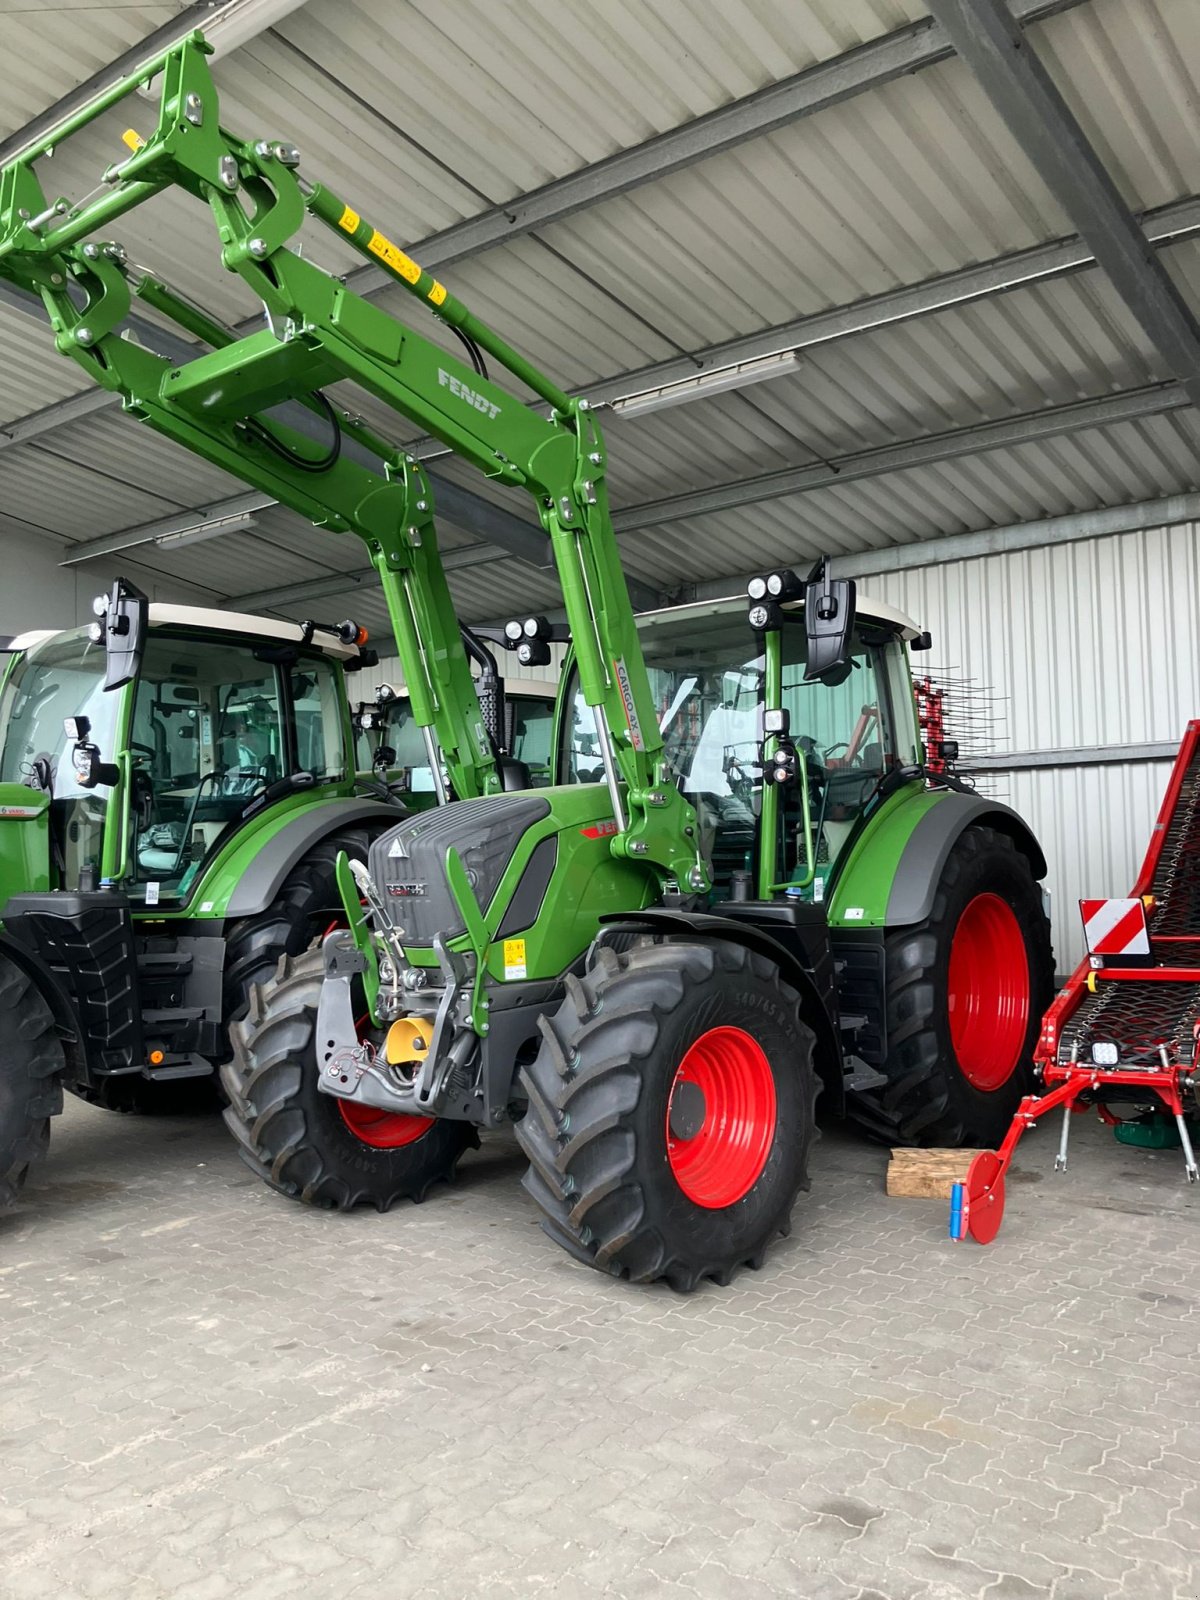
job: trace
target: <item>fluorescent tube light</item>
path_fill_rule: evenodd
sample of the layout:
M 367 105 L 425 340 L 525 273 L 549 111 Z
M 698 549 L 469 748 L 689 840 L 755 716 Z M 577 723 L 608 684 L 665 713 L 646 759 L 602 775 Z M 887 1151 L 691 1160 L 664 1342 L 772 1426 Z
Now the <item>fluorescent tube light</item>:
M 161 549 L 173 550 L 221 535 L 251 530 L 257 525 L 256 519 L 248 513 L 239 515 L 219 518 L 199 523 L 192 526 L 159 535 L 151 541 L 154 546 Z
M 725 392 L 736 390 L 786 375 L 799 367 L 801 358 L 798 352 L 793 350 L 762 357 L 626 396 L 609 402 L 611 411 L 625 417 L 632 417 Z

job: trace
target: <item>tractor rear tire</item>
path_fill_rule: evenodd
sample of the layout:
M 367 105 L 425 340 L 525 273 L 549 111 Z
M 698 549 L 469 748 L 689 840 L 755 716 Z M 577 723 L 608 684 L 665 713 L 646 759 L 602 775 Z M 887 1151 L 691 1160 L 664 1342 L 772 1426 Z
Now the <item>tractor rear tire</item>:
M 1033 1057 L 1043 1016 L 1053 997 L 1053 954 L 1041 893 L 1027 858 L 1008 836 L 984 825 L 967 827 L 946 860 L 928 919 L 886 937 L 887 1086 L 851 1098 L 848 1114 L 869 1136 L 892 1145 L 993 1147 L 1003 1139 L 1021 1098 L 1033 1088 Z
M 339 1099 L 320 1091 L 315 1031 L 324 967 L 323 951 L 319 945 L 296 957 L 283 956 L 271 981 L 252 986 L 247 1014 L 231 1026 L 233 1057 L 221 1066 L 222 1082 L 229 1101 L 223 1116 L 247 1165 L 278 1193 L 324 1209 L 347 1210 L 364 1203 L 384 1213 L 400 1197 L 420 1202 L 434 1183 L 450 1180 L 463 1150 L 478 1141 L 473 1126 L 459 1121 L 382 1115 L 372 1120 L 355 1108 L 353 1122 Z
M 788 1231 L 797 1194 L 808 1187 L 807 1163 L 814 1132 L 814 1034 L 801 1019 L 800 996 L 784 983 L 775 964 L 733 943 L 643 943 L 624 953 L 602 945 L 583 979 L 568 978 L 566 999 L 552 1018 L 542 1018 L 543 1043 L 536 1059 L 520 1076 L 529 1106 L 515 1133 L 530 1165 L 523 1185 L 543 1212 L 542 1228 L 578 1260 L 640 1284 L 660 1280 L 685 1293 L 709 1277 L 724 1285 L 741 1265 L 759 1267 L 772 1240 Z
M 34 982 L 19 966 L 0 953 L 0 1039 L 3 1043 L 0 1059 L 0 1212 L 14 1205 L 31 1165 L 44 1156 L 49 1145 L 50 1118 L 63 1110 L 62 1075 L 65 1057 L 50 1008 Z

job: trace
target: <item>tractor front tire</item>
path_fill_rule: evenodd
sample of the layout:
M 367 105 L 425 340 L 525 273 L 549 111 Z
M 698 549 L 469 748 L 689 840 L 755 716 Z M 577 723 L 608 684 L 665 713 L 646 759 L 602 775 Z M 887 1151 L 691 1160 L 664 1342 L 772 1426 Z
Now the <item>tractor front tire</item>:
M 623 953 L 602 945 L 583 979 L 568 978 L 566 998 L 552 1019 L 542 1018 L 543 1043 L 535 1062 L 520 1074 L 529 1105 L 515 1132 L 530 1165 L 523 1186 L 542 1210 L 544 1231 L 583 1263 L 642 1284 L 660 1280 L 685 1293 L 709 1277 L 724 1285 L 741 1265 L 759 1266 L 772 1240 L 788 1232 L 796 1196 L 808 1186 L 807 1163 L 814 1132 L 814 1034 L 801 1019 L 800 998 L 771 962 L 729 942 L 640 944 Z
M 893 1145 L 994 1147 L 1003 1139 L 1022 1096 L 1033 1089 L 1033 1057 L 1043 1016 L 1053 997 L 1053 962 L 1049 925 L 1029 862 L 1010 837 L 984 825 L 966 828 L 945 862 L 929 917 L 924 922 L 889 933 L 885 943 L 888 1057 L 882 1069 L 889 1081 L 884 1087 L 850 1098 L 849 1115 L 869 1136 Z
M 282 956 L 273 979 L 252 986 L 247 1014 L 231 1026 L 232 1058 L 221 1067 L 222 1081 L 229 1103 L 223 1114 L 246 1164 L 275 1191 L 320 1208 L 343 1210 L 367 1203 L 384 1213 L 400 1197 L 420 1202 L 433 1184 L 450 1178 L 463 1151 L 478 1140 L 472 1125 L 463 1122 L 375 1113 L 320 1092 L 315 1030 L 325 962 L 319 944 L 298 957 Z
M 49 1006 L 31 978 L 19 966 L 0 953 L 0 1125 L 0 1212 L 14 1205 L 31 1165 L 44 1156 L 49 1144 L 50 1118 L 62 1111 L 64 1052 Z

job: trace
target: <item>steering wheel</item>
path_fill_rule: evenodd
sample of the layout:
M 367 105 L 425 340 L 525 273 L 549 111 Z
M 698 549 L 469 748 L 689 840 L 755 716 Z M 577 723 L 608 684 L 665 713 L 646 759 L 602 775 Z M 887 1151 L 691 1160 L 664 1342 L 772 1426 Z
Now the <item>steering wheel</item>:
M 849 751 L 849 741 L 839 741 L 824 750 L 823 755 L 823 760 L 827 763 L 840 751 Z

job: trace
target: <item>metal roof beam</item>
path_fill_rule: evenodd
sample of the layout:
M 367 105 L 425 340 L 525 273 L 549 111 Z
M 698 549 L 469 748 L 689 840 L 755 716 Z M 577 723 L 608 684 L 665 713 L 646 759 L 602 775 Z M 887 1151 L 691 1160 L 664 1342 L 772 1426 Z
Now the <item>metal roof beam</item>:
M 929 0 L 930 10 L 980 82 L 1037 173 L 1069 216 L 1167 366 L 1184 383 L 1192 403 L 1200 406 L 1200 326 L 1123 201 L 1116 186 L 1010 9 L 999 0 Z
M 889 327 L 1034 284 L 1057 280 L 1095 265 L 1095 256 L 1082 238 L 1071 236 L 1008 254 L 838 306 L 831 307 L 764 330 L 616 375 L 597 383 L 579 386 L 596 405 L 634 393 L 782 352 L 805 349 Z M 1141 220 L 1147 240 L 1161 248 L 1200 234 L 1200 196 L 1189 196 L 1145 214 Z
M 1036 549 L 1200 520 L 1200 493 L 1190 492 L 1112 507 L 1104 507 L 1021 523 L 987 528 L 977 531 L 832 558 L 830 569 L 838 577 L 872 576 L 1029 549 Z
M 1095 258 L 1085 242 L 1073 235 L 794 319 L 767 329 L 579 386 L 596 406 L 631 393 L 788 350 L 802 350 L 895 325 L 1018 288 L 1059 279 L 1095 265 Z M 117 397 L 104 390 L 90 389 L 0 426 L 0 451 L 116 406 Z M 1200 235 L 1200 196 L 1189 196 L 1142 215 L 1141 223 L 1148 241 L 1162 247 Z M 17 288 L 0 282 L 0 303 L 44 322 L 41 303 Z M 165 352 L 170 335 L 156 325 L 135 317 L 129 321 L 140 339 L 151 346 L 156 338 Z M 418 440 L 408 448 L 419 455 L 433 440 Z M 186 359 L 186 346 L 179 342 L 180 359 Z
M 955 50 L 942 26 L 931 19 L 923 19 L 809 68 L 542 187 L 463 220 L 413 246 L 411 253 L 428 268 L 441 268 L 535 230 L 558 223 L 580 211 L 616 197 L 859 94 L 952 56 Z M 1029 23 L 1077 6 L 1083 0 L 1013 0 L 1017 13 Z M 361 293 L 389 282 L 377 268 L 366 266 L 351 273 L 347 281 Z
M 760 476 L 627 508 L 613 516 L 618 533 L 627 534 L 648 527 L 734 508 L 783 495 L 798 494 L 995 449 L 1020 445 L 1084 429 L 1144 418 L 1189 405 L 1188 397 L 1180 385 L 1168 383 L 966 427 L 847 455 L 827 462 Z M 835 558 L 837 575 L 891 570 L 1014 548 L 1019 534 L 1025 545 L 1060 542 L 1200 516 L 1200 495 L 1182 495 L 1121 508 L 1114 508 L 944 538 Z M 300 598 L 337 592 L 324 577 L 293 586 L 286 595 Z M 739 579 L 707 582 L 687 591 L 702 599 L 735 591 Z M 446 567 L 474 565 L 477 558 L 473 546 L 446 555 Z M 636 608 L 649 609 L 662 600 L 645 598 L 649 586 L 630 582 Z M 370 575 L 369 567 L 347 573 L 339 580 L 347 590 Z M 265 604 L 270 591 L 235 597 L 239 604 Z M 1150 524 L 1136 520 L 1140 515 L 1153 519 Z
M 615 512 L 614 523 L 620 534 L 792 495 L 1001 448 L 1017 446 L 1079 430 L 1135 420 L 1189 405 L 1189 396 L 1181 384 L 1165 383 L 985 422 L 838 457 L 665 497 Z
M 135 43 L 131 47 L 0 143 L 0 166 L 4 164 L 122 78 L 196 28 L 202 28 L 217 57 L 246 44 L 283 19 L 306 0 L 191 0 L 179 13 Z
M 412 252 L 430 268 L 443 267 L 569 215 L 846 98 L 947 58 L 955 52 L 938 24 L 923 21 L 894 32 L 587 168 L 490 209 L 412 245 Z M 749 354 L 791 337 L 796 347 L 858 332 L 1013 285 L 1008 266 L 1029 276 L 1050 276 L 1088 264 L 1088 254 L 1072 255 L 1073 241 L 1062 241 L 1021 256 L 1005 257 L 966 271 L 975 277 L 959 289 L 955 274 L 842 307 L 706 351 L 675 358 L 626 376 L 649 383 L 702 373 L 709 366 L 744 359 L 735 353 L 743 344 Z M 15 441 L 14 431 L 31 437 L 117 404 L 116 396 L 95 390 L 92 399 L 57 402 L 0 430 L 0 450 Z M 1024 20 L 1037 20 L 1080 4 L 1083 0 L 1014 0 Z M 352 271 L 347 281 L 367 296 L 392 286 L 374 267 Z M 40 302 L 0 282 L 0 302 L 40 317 Z M 586 386 L 597 402 L 620 396 L 622 379 Z M 239 333 L 258 328 L 257 317 L 235 329 Z M 90 81 L 92 93 L 105 73 Z M 812 321 L 811 338 L 802 331 Z M 894 293 L 897 310 L 888 309 Z M 1041 265 L 1035 258 L 1051 252 Z

